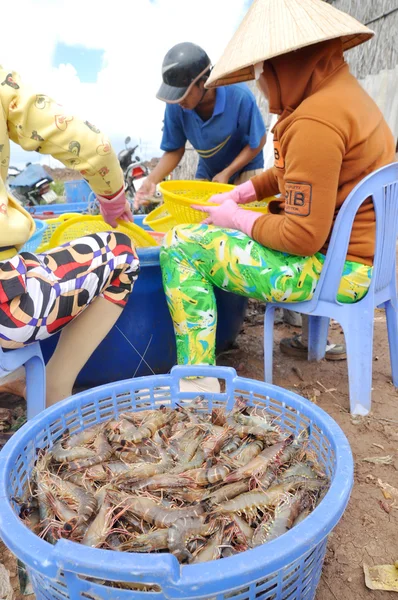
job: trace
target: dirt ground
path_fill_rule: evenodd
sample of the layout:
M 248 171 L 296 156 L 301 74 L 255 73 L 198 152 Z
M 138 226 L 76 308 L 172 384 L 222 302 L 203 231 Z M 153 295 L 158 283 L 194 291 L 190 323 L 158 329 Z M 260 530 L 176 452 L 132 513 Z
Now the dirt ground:
M 398 394 L 391 382 L 390 369 L 384 312 L 378 310 L 375 315 L 375 326 L 372 411 L 370 416 L 365 418 L 352 418 L 349 413 L 347 366 L 345 361 L 312 363 L 287 357 L 279 352 L 279 342 L 281 338 L 296 332 L 295 328 L 282 324 L 275 326 L 274 361 L 274 383 L 290 389 L 308 398 L 329 413 L 340 425 L 350 441 L 355 461 L 355 483 L 349 505 L 341 521 L 330 537 L 323 573 L 315 600 L 387 600 L 394 597 L 393 592 L 376 592 L 368 590 L 364 585 L 363 565 L 392 564 L 398 559 L 398 508 L 391 506 L 392 500 L 385 499 L 377 483 L 378 478 L 398 488 L 398 416 L 396 412 Z M 243 330 L 236 341 L 236 347 L 219 357 L 219 364 L 235 367 L 241 376 L 263 380 L 263 306 L 251 301 Z M 0 561 L 9 569 L 14 590 L 18 589 L 16 563 L 12 556 L 0 544 Z M 332 324 L 330 335 L 332 341 L 341 341 L 343 337 L 337 324 Z M 384 458 L 382 463 L 370 463 L 363 460 L 370 457 Z M 10 406 L 10 399 L 0 395 L 0 406 Z M 15 600 L 32 600 L 32 596 L 22 596 L 17 592 Z
M 364 584 L 363 565 L 393 564 L 398 558 L 398 508 L 391 508 L 391 500 L 386 500 L 377 484 L 378 478 L 398 488 L 398 416 L 396 412 L 398 392 L 392 385 L 384 310 L 375 312 L 372 410 L 370 416 L 365 418 L 352 418 L 349 413 L 347 361 L 311 363 L 285 356 L 279 351 L 279 340 L 300 330 L 282 324 L 276 325 L 274 333 L 274 383 L 303 395 L 328 412 L 342 428 L 350 442 L 355 462 L 355 481 L 349 505 L 342 519 L 330 537 L 322 577 L 315 600 L 386 600 L 396 596 L 393 592 L 370 591 Z M 241 376 L 263 380 L 263 309 L 262 305 L 250 304 L 244 329 L 237 341 L 238 348 L 221 357 L 219 363 L 235 367 Z M 331 324 L 330 339 L 336 343 L 344 339 L 338 324 Z M 371 457 L 390 457 L 388 465 L 368 463 L 362 460 Z

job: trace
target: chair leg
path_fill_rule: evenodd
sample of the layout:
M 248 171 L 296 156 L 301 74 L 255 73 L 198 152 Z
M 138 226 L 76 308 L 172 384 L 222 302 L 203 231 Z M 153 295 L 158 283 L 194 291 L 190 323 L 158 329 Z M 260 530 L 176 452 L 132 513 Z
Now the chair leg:
M 308 361 L 319 361 L 323 359 L 325 355 L 329 325 L 329 318 L 309 315 L 308 336 Z
M 265 314 L 264 319 L 264 380 L 268 383 L 272 383 L 273 375 L 273 334 L 274 324 L 275 306 L 271 304 L 266 304 Z
M 347 353 L 349 384 L 350 406 L 351 414 L 366 416 L 371 408 L 372 367 L 373 341 L 374 326 L 373 321 L 374 312 L 371 308 L 367 314 L 362 311 L 351 311 L 349 320 L 341 325 L 344 331 L 347 348 Z
M 26 384 L 27 406 L 27 418 L 28 420 L 34 417 L 45 409 L 46 386 L 45 367 L 43 358 L 39 356 L 34 356 L 25 364 L 26 372 Z
M 390 355 L 391 368 L 392 374 L 392 380 L 395 387 L 398 387 L 398 317 L 397 312 L 391 301 L 385 303 L 387 327 L 388 331 L 388 336 Z

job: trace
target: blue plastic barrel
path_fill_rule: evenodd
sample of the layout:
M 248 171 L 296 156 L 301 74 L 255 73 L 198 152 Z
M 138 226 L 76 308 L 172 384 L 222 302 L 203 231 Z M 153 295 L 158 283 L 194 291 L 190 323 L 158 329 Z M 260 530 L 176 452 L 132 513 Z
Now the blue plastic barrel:
M 147 215 L 143 214 L 138 215 L 134 214 L 134 223 L 144 229 L 144 230 L 151 231 L 151 228 L 147 225 L 143 223 L 144 220 Z
M 76 385 L 83 386 L 93 386 L 136 376 L 143 376 L 168 372 L 176 362 L 176 352 L 174 332 L 163 289 L 159 261 L 159 247 L 138 249 L 141 266 L 141 270 L 133 292 L 119 320 L 91 357 L 79 375 Z M 218 309 L 217 352 L 227 349 L 234 341 L 242 326 L 247 304 L 247 299 L 231 293 L 215 289 Z M 40 342 L 46 363 L 52 354 L 58 339 L 57 335 Z
M 68 203 L 83 202 L 88 202 L 92 191 L 88 183 L 84 180 L 75 180 L 71 181 L 64 182 L 65 195 Z

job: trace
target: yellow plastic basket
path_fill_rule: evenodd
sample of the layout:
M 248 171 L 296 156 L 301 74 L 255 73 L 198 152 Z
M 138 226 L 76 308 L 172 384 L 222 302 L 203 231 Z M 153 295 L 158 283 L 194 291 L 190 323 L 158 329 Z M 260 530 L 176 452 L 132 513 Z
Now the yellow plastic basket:
M 55 248 L 67 242 L 95 233 L 109 231 L 116 231 L 112 229 L 110 225 L 106 223 L 100 215 L 96 216 L 88 215 L 80 215 L 76 218 L 68 219 L 55 230 L 50 241 L 50 248 Z M 143 229 L 133 223 L 129 223 L 119 220 L 117 230 L 119 232 L 124 233 L 130 237 L 135 247 L 149 247 L 158 245 L 151 235 Z
M 143 223 L 148 226 L 153 230 L 157 232 L 166 233 L 176 225 L 177 225 L 177 221 L 169 213 L 166 207 L 162 204 L 156 208 L 152 211 L 144 218 Z
M 226 192 L 232 190 L 235 186 L 227 184 L 222 184 L 204 181 L 193 181 L 173 180 L 161 182 L 159 188 L 163 195 L 165 206 L 170 215 L 174 218 L 177 223 L 198 223 L 204 220 L 205 214 L 190 207 L 192 204 L 213 206 L 217 205 L 208 201 L 213 195 Z M 243 208 L 260 212 L 268 213 L 268 203 L 270 199 L 258 201 L 247 204 L 241 207 Z
M 55 218 L 46 219 L 45 221 L 49 227 L 44 231 L 41 245 L 38 247 L 37 252 L 38 253 L 46 251 L 50 249 L 50 241 L 55 230 L 66 221 L 72 218 L 80 217 L 80 213 L 65 213 Z

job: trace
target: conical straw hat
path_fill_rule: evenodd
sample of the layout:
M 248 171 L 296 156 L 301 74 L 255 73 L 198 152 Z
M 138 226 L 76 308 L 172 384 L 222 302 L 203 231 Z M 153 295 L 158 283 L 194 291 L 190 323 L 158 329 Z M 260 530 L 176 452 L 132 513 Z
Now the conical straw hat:
M 375 33 L 349 15 L 336 9 L 323 0 L 255 0 L 213 70 L 205 87 L 214 87 L 254 79 L 254 65 L 274 57 L 320 42 L 342 37 L 344 51 L 369 40 Z

